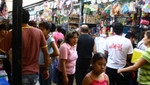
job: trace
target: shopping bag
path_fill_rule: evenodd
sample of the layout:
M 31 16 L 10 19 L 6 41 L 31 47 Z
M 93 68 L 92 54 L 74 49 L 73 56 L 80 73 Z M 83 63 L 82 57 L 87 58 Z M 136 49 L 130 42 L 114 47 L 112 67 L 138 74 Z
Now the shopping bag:
M 128 4 L 125 4 L 121 9 L 120 13 L 123 14 L 125 14 L 129 12 L 129 9 Z
M 141 19 L 140 24 L 147 25 L 149 25 L 150 21 L 149 23 L 149 20 Z
M 5 78 L 6 77 L 0 77 L 0 85 L 10 85 Z

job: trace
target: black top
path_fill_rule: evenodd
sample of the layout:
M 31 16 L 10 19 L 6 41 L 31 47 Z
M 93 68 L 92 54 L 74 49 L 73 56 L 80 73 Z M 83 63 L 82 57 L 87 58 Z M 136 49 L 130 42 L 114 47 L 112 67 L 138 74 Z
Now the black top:
M 87 34 L 81 34 L 78 39 L 77 48 L 78 58 L 91 58 L 92 56 L 93 49 L 94 45 L 94 38 Z

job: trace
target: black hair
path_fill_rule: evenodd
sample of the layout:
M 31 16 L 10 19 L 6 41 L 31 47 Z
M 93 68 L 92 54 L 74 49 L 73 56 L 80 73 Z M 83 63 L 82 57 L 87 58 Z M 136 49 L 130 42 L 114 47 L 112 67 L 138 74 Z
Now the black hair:
M 61 32 L 65 37 L 66 34 L 66 30 L 64 29 L 62 29 Z
M 39 28 L 41 26 L 45 28 L 46 30 L 50 30 L 51 28 L 51 24 L 50 24 L 47 22 L 42 22 L 39 24 Z
M 29 13 L 26 9 L 22 9 L 22 23 L 28 23 L 30 18 L 30 14 Z
M 7 30 L 6 27 L 6 25 L 5 24 L 1 24 L 0 27 L 0 32 L 3 28 L 3 30 Z
M 136 37 L 134 32 L 130 31 L 132 32 L 129 32 L 124 36 L 129 39 L 131 38 L 135 38 Z
M 71 31 L 73 32 L 69 32 L 66 34 L 64 42 L 68 43 L 69 45 L 70 43 L 70 39 L 74 37 L 74 34 L 78 34 L 76 35 L 79 36 L 79 33 L 76 31 Z
M 56 25 L 53 23 L 51 23 L 51 30 L 49 31 L 54 32 L 56 29 Z
M 30 26 L 37 27 L 37 25 L 35 21 L 29 21 L 28 23 Z
M 150 38 L 150 30 L 149 30 L 145 32 L 149 40 Z
M 95 63 L 97 63 L 95 62 L 102 59 L 106 59 L 105 55 L 101 53 L 98 53 L 94 54 L 94 55 L 92 59 L 92 62 Z
M 63 40 L 65 39 L 58 39 L 57 44 L 58 45 L 60 46 L 61 42 L 65 41 Z
M 62 31 L 62 27 L 64 27 L 60 24 L 58 25 L 57 26 L 57 31 L 60 32 Z
M 122 34 L 123 32 L 123 27 L 122 23 L 116 22 L 117 23 L 113 23 L 112 27 L 113 25 L 113 31 L 118 35 Z

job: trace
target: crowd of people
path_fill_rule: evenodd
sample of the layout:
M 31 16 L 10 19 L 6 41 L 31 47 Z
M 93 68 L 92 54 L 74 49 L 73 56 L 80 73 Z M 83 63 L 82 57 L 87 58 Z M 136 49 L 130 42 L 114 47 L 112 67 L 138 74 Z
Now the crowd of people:
M 89 26 L 85 25 L 80 26 L 80 31 L 73 31 L 67 32 L 63 29 L 62 25 L 55 25 L 54 23 L 46 22 L 42 22 L 38 25 L 33 21 L 29 21 L 30 14 L 27 10 L 23 9 L 22 30 L 22 85 L 36 85 L 39 80 L 40 85 L 52 85 L 52 81 L 58 85 L 73 85 L 74 79 L 76 79 L 76 85 L 150 85 L 150 68 L 149 70 L 150 64 L 150 31 L 146 31 L 143 40 L 138 43 L 137 48 L 144 50 L 145 51 L 137 63 L 134 64 L 130 62 L 133 52 L 133 48 L 137 47 L 134 44 L 135 36 L 133 32 L 128 32 L 124 38 L 123 33 L 123 25 L 117 22 L 112 25 L 115 35 L 111 36 L 106 39 L 104 45 L 102 46 L 103 50 L 103 53 L 97 52 L 96 47 L 97 49 L 96 43 L 93 37 L 89 35 Z M 12 58 L 10 53 L 12 46 L 12 31 L 7 31 L 10 29 L 4 24 L 0 24 L 0 53 L 8 56 L 9 64 L 12 64 Z M 10 69 L 5 69 L 8 75 L 9 83 L 12 84 L 11 72 L 8 72 L 11 68 L 11 65 L 7 66 L 8 62 L 3 66 L 10 67 Z M 137 77 L 133 76 L 133 71 L 136 75 L 137 69 L 138 71 Z M 136 81 L 137 78 L 138 84 Z

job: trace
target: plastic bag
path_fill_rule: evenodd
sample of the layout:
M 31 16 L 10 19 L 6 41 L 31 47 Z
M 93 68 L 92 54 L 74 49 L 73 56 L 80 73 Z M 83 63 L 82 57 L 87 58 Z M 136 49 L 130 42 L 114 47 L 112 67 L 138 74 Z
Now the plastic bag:
M 148 20 L 142 19 L 141 18 L 140 24 L 147 25 L 149 25 L 150 22 Z
M 111 7 L 113 5 L 109 5 L 104 9 L 104 13 L 107 13 L 105 14 L 110 15 Z
M 0 77 L 0 85 L 10 85 L 5 78 L 6 77 Z
M 129 8 L 129 12 L 133 14 L 137 13 L 136 12 L 135 3 L 133 2 L 131 2 Z
M 125 4 L 121 9 L 120 13 L 123 14 L 125 14 L 129 12 L 129 9 L 128 4 Z

